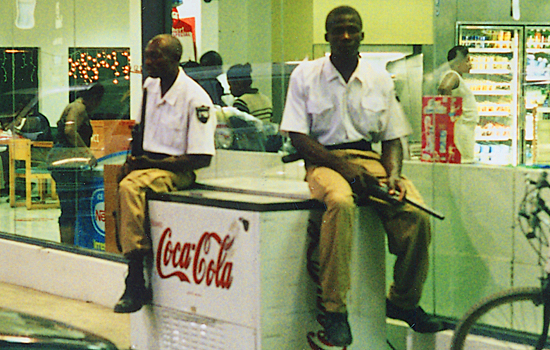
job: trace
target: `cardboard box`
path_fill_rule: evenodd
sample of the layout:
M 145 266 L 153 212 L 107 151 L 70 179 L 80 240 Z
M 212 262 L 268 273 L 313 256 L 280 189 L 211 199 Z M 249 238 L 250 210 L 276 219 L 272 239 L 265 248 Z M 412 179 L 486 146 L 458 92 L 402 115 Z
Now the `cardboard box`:
M 116 224 L 113 212 L 116 208 L 117 185 L 118 187 L 117 178 L 119 170 L 122 165 L 114 164 L 105 164 L 103 176 L 104 178 L 104 188 L 105 210 L 105 251 L 115 253 L 121 253 L 116 244 Z
M 454 141 L 454 123 L 462 114 L 462 97 L 438 96 L 424 96 L 422 103 L 422 146 L 421 161 L 428 162 L 455 163 L 461 163 L 461 158 L 460 153 L 456 148 Z
M 135 123 L 135 120 L 92 120 L 91 124 L 93 128 L 93 133 L 90 147 L 96 158 L 100 158 L 106 155 L 122 151 L 128 150 L 131 139 L 131 131 Z

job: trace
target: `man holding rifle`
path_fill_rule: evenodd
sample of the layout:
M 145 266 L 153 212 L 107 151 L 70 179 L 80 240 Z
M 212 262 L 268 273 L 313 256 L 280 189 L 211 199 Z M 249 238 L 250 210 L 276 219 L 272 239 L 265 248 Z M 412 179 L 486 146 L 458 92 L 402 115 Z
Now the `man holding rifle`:
M 216 120 L 211 99 L 206 92 L 178 66 L 182 53 L 182 45 L 176 37 L 166 34 L 159 34 L 149 41 L 144 53 L 144 65 L 149 75 L 145 81 L 141 117 L 137 120 L 142 128 L 134 137 L 131 155 L 120 170 L 117 201 L 118 238 L 124 255 L 128 260 L 128 274 L 125 281 L 125 291 L 113 310 L 117 313 L 131 313 L 137 311 L 150 300 L 150 291 L 146 288 L 143 270 L 144 258 L 152 255 L 152 243 L 146 227 L 146 195 L 147 191 L 160 192 L 168 192 L 187 188 L 194 184 L 196 178 L 195 171 L 208 166 L 215 153 L 214 135 L 216 126 Z
M 386 72 L 375 71 L 368 63 L 359 60 L 359 46 L 364 37 L 361 17 L 355 9 L 341 5 L 327 15 L 325 40 L 330 43 L 331 55 L 312 61 L 303 62 L 292 73 L 280 131 L 288 133 L 293 145 L 306 162 L 306 178 L 313 198 L 322 201 L 326 207 L 321 223 L 319 248 L 321 297 L 324 314 L 323 320 L 324 338 L 320 341 L 335 346 L 347 346 L 353 342 L 347 316 L 346 299 L 350 284 L 351 247 L 356 201 L 371 198 L 380 185 L 401 202 L 405 197 L 421 204 L 422 199 L 412 184 L 401 176 L 403 153 L 401 139 L 410 133 L 411 129 L 396 98 L 392 80 Z M 378 200 L 375 208 L 387 232 L 390 252 L 397 255 L 394 271 L 394 279 L 387 298 L 387 317 L 406 321 L 416 332 L 430 333 L 442 330 L 443 325 L 426 314 L 418 305 L 427 275 L 429 262 L 428 249 L 431 237 L 429 216 L 411 204 L 394 205 Z M 381 156 L 371 150 L 371 142 L 382 142 Z

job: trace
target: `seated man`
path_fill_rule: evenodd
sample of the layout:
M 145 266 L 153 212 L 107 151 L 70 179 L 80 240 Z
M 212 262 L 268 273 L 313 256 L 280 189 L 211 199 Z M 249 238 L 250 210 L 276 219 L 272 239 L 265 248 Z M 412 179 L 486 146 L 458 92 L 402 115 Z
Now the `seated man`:
M 252 88 L 252 81 L 251 74 L 252 72 L 251 65 L 248 63 L 243 65 L 238 64 L 230 67 L 227 73 L 227 78 L 231 93 L 236 98 L 233 104 L 233 107 L 250 114 L 264 122 L 272 122 L 272 103 L 270 99 L 259 91 L 257 88 Z
M 359 60 L 359 46 L 364 36 L 361 17 L 355 9 L 341 5 L 327 15 L 325 39 L 330 43 L 331 56 L 303 62 L 292 72 L 280 131 L 288 133 L 293 145 L 306 161 L 306 178 L 313 198 L 323 202 L 326 206 L 320 230 L 319 250 L 321 301 L 324 313 L 323 321 L 324 333 L 318 333 L 316 339 L 310 339 L 318 344 L 327 342 L 334 346 L 347 346 L 353 342 L 347 315 L 347 294 L 350 288 L 351 235 L 354 231 L 355 200 L 368 198 L 374 186 L 386 186 L 390 194 L 399 194 L 399 201 L 406 196 L 419 202 L 419 196 L 412 184 L 401 177 L 403 153 L 401 138 L 410 133 L 411 129 L 396 98 L 392 81 L 388 74 L 377 71 L 364 61 Z M 431 237 L 429 217 L 418 209 L 408 204 L 394 206 L 386 202 L 374 205 L 387 233 L 390 253 L 397 255 L 394 271 L 394 281 L 390 288 L 386 304 L 388 317 L 406 321 L 417 332 L 437 332 L 443 328 L 441 323 L 431 318 L 418 305 L 427 275 L 429 262 L 428 249 Z M 371 142 L 382 142 L 382 155 L 377 155 L 371 148 Z
M 214 141 L 214 132 L 216 128 L 216 120 L 211 99 L 206 92 L 179 67 L 179 62 L 182 52 L 182 47 L 178 39 L 170 35 L 162 34 L 153 38 L 148 44 L 144 53 L 144 65 L 149 75 L 144 84 L 144 95 L 141 119 L 136 121 L 143 124 L 143 141 L 139 154 L 132 153 L 122 168 L 119 176 L 118 201 L 118 236 L 124 256 L 128 259 L 129 268 L 124 293 L 114 309 L 116 313 L 130 313 L 138 310 L 151 298 L 145 285 L 143 270 L 143 258 L 151 254 L 152 244 L 145 225 L 146 191 L 165 192 L 187 188 L 195 182 L 195 170 L 208 166 L 215 152 Z

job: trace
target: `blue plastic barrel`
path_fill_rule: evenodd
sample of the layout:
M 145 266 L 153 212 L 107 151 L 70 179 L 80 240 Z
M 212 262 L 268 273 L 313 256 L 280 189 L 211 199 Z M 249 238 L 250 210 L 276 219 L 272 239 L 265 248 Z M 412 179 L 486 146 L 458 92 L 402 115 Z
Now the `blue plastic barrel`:
M 84 194 L 78 201 L 78 214 L 76 222 L 75 244 L 81 247 L 105 251 L 105 211 L 104 190 L 103 171 L 91 171 L 90 175 L 82 185 Z
M 78 214 L 76 222 L 75 237 L 75 244 L 81 247 L 105 251 L 105 202 L 103 172 L 103 165 L 108 164 L 122 164 L 126 157 L 127 151 L 114 153 L 98 159 L 98 165 L 87 173 L 81 187 L 84 195 L 78 200 Z

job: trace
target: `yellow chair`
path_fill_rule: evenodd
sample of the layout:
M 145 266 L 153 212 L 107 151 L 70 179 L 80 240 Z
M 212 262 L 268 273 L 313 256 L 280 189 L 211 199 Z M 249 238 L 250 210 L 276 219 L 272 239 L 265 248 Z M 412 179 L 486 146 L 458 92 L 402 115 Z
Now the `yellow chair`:
M 26 205 L 27 210 L 36 209 L 55 208 L 59 207 L 59 201 L 56 190 L 55 183 L 45 165 L 45 161 L 42 167 L 38 166 L 33 166 L 38 162 L 32 161 L 31 152 L 32 141 L 28 139 L 12 139 L 9 144 L 9 157 L 10 185 L 9 192 L 10 206 L 14 207 Z M 26 199 L 24 203 L 17 202 L 15 193 L 16 185 L 16 178 L 24 178 L 26 186 Z M 35 179 L 38 184 L 39 201 L 33 201 L 32 196 L 32 183 Z M 51 188 L 51 198 L 47 203 L 46 198 L 46 185 L 49 180 Z M 39 147 L 52 147 L 52 142 L 38 142 Z

